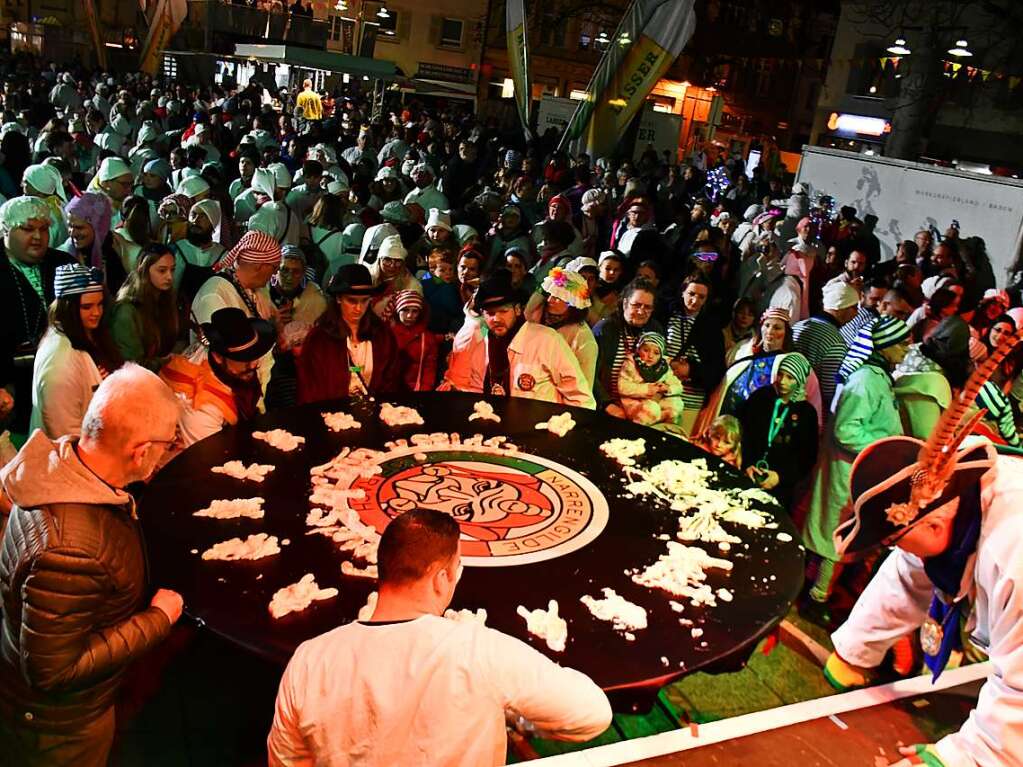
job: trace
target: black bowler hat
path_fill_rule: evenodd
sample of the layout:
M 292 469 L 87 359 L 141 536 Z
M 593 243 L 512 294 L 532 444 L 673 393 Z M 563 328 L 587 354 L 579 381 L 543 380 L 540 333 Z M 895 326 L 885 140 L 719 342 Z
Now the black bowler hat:
M 509 304 L 525 304 L 528 299 L 526 292 L 513 286 L 510 271 L 506 269 L 497 269 L 488 277 L 480 282 L 474 298 L 474 310 L 479 313 L 488 308 L 495 308 Z
M 230 307 L 217 310 L 212 314 L 210 322 L 201 324 L 201 330 L 210 350 L 228 359 L 241 362 L 249 362 L 260 358 L 273 348 L 276 341 L 276 333 L 272 324 L 259 318 L 249 318 L 242 309 Z
M 382 287 L 374 285 L 368 268 L 362 264 L 345 264 L 330 279 L 327 290 L 332 295 L 373 295 L 381 292 Z

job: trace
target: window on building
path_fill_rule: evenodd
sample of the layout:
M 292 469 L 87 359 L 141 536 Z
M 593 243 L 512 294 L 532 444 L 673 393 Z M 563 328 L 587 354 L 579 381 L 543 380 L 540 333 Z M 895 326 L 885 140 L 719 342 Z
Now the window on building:
M 887 55 L 882 48 L 874 43 L 857 44 L 854 53 L 854 62 L 862 62 L 862 65 L 849 67 L 849 75 L 845 92 L 850 95 L 872 95 L 869 90 L 871 86 L 875 86 L 880 72 L 879 57 Z
M 337 42 L 342 39 L 342 17 L 338 15 L 330 15 L 328 18 L 328 41 Z
M 178 71 L 178 63 L 176 57 L 164 54 L 162 64 L 162 73 L 165 80 L 176 80 Z
M 565 20 L 555 13 L 545 13 L 542 20 L 541 37 L 541 44 L 548 47 L 563 48 L 564 44 L 566 29 L 566 24 Z
M 334 14 L 328 17 L 327 21 L 328 35 L 328 41 L 334 44 L 331 49 L 350 55 L 354 53 L 354 43 L 355 19 Z
M 588 50 L 595 49 L 596 45 L 596 39 L 598 33 L 597 25 L 593 22 L 585 21 L 580 24 L 580 34 L 578 46 L 580 50 Z
M 378 23 L 379 21 L 378 40 L 390 40 L 394 42 L 398 27 L 398 14 L 395 10 L 388 8 L 388 15 L 386 19 L 378 16 L 374 17 Z
M 452 47 L 462 47 L 464 24 L 462 20 L 449 18 L 443 18 L 441 24 L 440 37 L 439 42 L 441 46 Z

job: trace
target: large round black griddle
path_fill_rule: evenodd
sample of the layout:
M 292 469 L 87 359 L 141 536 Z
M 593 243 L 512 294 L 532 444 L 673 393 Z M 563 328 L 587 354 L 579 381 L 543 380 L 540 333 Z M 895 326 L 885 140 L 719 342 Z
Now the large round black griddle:
M 705 458 L 718 472 L 720 487 L 749 487 L 748 480 L 705 452 L 673 436 L 590 411 L 515 398 L 488 398 L 503 422 L 467 421 L 480 395 L 433 393 L 385 400 L 415 407 L 425 420 L 424 426 L 387 427 L 375 416 L 381 401 L 331 401 L 275 412 L 209 437 L 178 456 L 150 482 L 139 507 L 149 549 L 154 586 L 175 589 L 183 595 L 187 613 L 230 641 L 284 665 L 300 642 L 355 619 L 376 581 L 341 575 L 340 563 L 348 558 L 329 537 L 307 534 L 311 467 L 328 462 L 346 445 L 384 450 L 385 441 L 436 431 L 506 436 L 525 453 L 553 460 L 587 477 L 605 495 L 610 513 L 605 530 L 587 546 L 554 559 L 515 566 L 466 567 L 452 607 L 487 609 L 489 626 L 520 638 L 564 665 L 579 669 L 621 699 L 650 700 L 660 687 L 689 672 L 737 666 L 747 658 L 755 643 L 780 621 L 799 592 L 803 577 L 803 550 L 788 514 L 775 507 L 777 528 L 748 529 L 724 523 L 724 527 L 744 540 L 723 555 L 715 544 L 690 543 L 734 562 L 732 571 L 709 570 L 709 584 L 731 590 L 735 600 L 712 607 L 694 607 L 686 600 L 633 583 L 627 573 L 654 563 L 667 547 L 660 535 L 674 536 L 678 515 L 661 502 L 627 497 L 624 471 L 598 449 L 610 437 L 646 438 L 647 452 L 639 464 L 648 467 L 661 460 Z M 649 625 L 630 641 L 608 623 L 594 618 L 579 599 L 587 593 L 599 598 L 604 586 L 647 609 Z M 204 561 L 197 555 L 218 541 L 264 531 L 290 541 L 278 555 L 256 561 Z M 341 595 L 275 621 L 267 610 L 274 592 L 313 572 L 320 587 L 337 586 Z M 568 623 L 567 651 L 558 654 L 527 632 L 516 606 L 544 607 L 554 598 Z M 216 498 L 265 497 L 265 519 L 218 520 L 191 516 Z M 210 468 L 232 459 L 276 465 L 261 485 L 212 473 Z M 299 450 L 284 453 L 250 436 L 253 431 L 282 428 L 307 439 Z M 578 425 L 563 438 L 535 429 L 535 424 L 569 409 Z M 350 411 L 364 426 L 335 434 L 324 425 L 322 412 Z M 703 635 L 695 637 L 679 618 L 690 619 Z M 670 609 L 670 599 L 686 603 L 682 615 Z

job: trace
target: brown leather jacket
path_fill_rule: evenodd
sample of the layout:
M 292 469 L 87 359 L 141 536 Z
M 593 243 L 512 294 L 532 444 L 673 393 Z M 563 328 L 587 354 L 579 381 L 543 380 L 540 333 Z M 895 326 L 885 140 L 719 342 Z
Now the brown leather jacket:
M 147 607 L 147 565 L 142 537 L 131 504 L 123 506 L 93 504 L 53 503 L 34 509 L 13 508 L 0 547 L 0 595 L 3 619 L 0 645 L 0 716 L 27 728 L 63 733 L 92 721 L 112 706 L 122 676 L 128 664 L 167 636 L 171 627 L 167 616 L 157 608 Z

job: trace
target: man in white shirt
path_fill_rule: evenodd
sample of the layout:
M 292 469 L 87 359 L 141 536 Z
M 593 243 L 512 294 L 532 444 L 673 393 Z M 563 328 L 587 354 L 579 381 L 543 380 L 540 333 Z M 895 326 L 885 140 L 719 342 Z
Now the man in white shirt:
M 302 183 L 294 186 L 286 193 L 285 202 L 299 219 L 304 221 L 312 211 L 316 203 L 323 194 L 322 184 L 324 176 L 324 167 L 322 163 L 313 159 L 307 159 L 303 164 L 301 171 Z
M 407 194 L 404 200 L 405 206 L 416 202 L 426 211 L 435 208 L 442 210 L 447 210 L 451 207 L 446 196 L 437 189 L 434 171 L 425 163 L 418 163 L 412 170 L 411 177 L 416 187 Z
M 415 509 L 394 519 L 383 532 L 378 551 L 379 597 L 370 620 L 354 622 L 301 644 L 292 658 L 281 681 L 273 724 L 267 742 L 270 767 L 315 764 L 319 767 L 418 765 L 503 765 L 506 757 L 506 718 L 522 717 L 550 737 L 581 742 L 596 737 L 609 726 L 612 713 L 605 694 L 583 674 L 560 666 L 522 642 L 474 621 L 455 621 L 441 617 L 451 601 L 462 569 L 458 547 L 459 526 L 451 516 L 435 510 Z
M 469 315 L 455 339 L 445 377 L 437 389 L 443 391 L 484 392 L 494 396 L 514 396 L 591 409 L 597 407 L 590 384 L 566 340 L 554 329 L 525 319 L 524 309 L 528 296 L 512 285 L 509 270 L 499 269 L 481 283 L 475 295 L 473 307 L 479 318 Z

